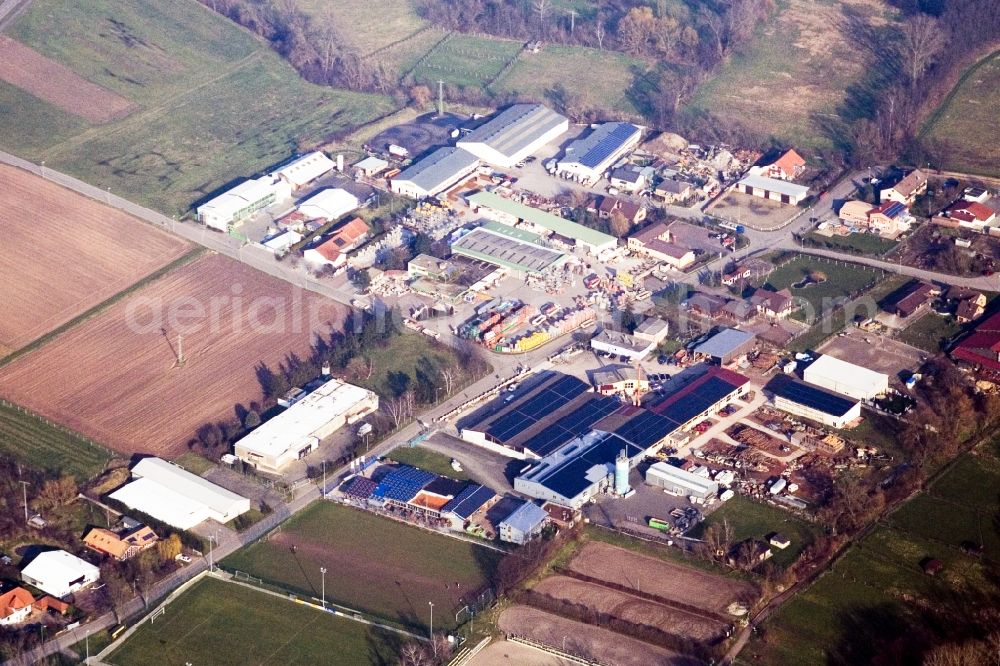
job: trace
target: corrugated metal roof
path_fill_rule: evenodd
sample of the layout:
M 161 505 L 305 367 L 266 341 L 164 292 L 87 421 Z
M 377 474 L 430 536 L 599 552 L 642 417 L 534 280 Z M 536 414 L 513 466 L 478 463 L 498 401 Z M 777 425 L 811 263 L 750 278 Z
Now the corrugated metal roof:
M 564 257 L 564 255 L 554 250 L 521 240 L 511 234 L 504 233 L 500 230 L 492 230 L 484 228 L 476 228 L 451 244 L 452 252 L 517 270 L 528 272 L 541 272 Z
M 538 209 L 515 202 L 491 192 L 482 191 L 476 193 L 469 197 L 469 201 L 475 206 L 481 206 L 495 210 L 547 229 L 562 236 L 568 237 L 595 247 L 601 247 L 607 244 L 617 242 L 614 237 Z
M 441 147 L 423 159 L 413 164 L 392 179 L 396 181 L 409 181 L 422 190 L 433 193 L 449 181 L 455 178 L 461 173 L 471 171 L 478 163 L 478 159 L 470 153 L 460 148 L 450 147 Z
M 483 144 L 509 158 L 516 154 L 562 123 L 568 123 L 568 119 L 540 104 L 515 104 L 502 112 L 457 142 L 459 147 L 471 144 Z

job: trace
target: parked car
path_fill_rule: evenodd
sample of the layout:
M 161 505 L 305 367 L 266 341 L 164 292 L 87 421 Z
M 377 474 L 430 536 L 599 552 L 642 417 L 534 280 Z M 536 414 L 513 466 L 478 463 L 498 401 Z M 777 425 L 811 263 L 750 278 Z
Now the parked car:
M 182 553 L 180 553 L 175 556 L 175 560 L 187 564 L 192 563 L 192 558 Z

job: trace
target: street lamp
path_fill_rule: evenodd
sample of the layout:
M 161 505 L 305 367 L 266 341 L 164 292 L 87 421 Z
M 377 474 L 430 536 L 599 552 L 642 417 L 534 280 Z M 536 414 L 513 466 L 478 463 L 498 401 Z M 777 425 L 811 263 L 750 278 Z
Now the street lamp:
M 433 635 L 433 607 L 434 605 L 432 601 L 429 601 L 430 611 L 430 637 L 434 650 L 435 658 L 437 655 L 436 646 L 434 642 Z
M 321 494 L 323 499 L 325 499 L 326 491 L 326 462 L 325 458 L 322 462 L 322 472 L 323 476 L 322 489 Z
M 214 570 L 214 561 L 213 557 L 214 551 L 214 545 L 218 538 L 217 533 L 210 535 L 207 537 L 210 543 L 209 564 L 209 570 L 210 572 Z
M 325 574 L 328 570 L 324 567 L 320 567 L 321 577 L 322 575 L 321 589 L 322 605 L 325 610 Z

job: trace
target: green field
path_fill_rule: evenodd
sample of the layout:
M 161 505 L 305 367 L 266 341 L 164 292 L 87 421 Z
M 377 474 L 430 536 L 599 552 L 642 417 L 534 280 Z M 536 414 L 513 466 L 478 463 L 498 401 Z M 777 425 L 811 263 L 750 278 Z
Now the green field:
M 1000 176 L 1000 127 L 996 121 L 997 109 L 1000 104 L 1000 50 L 977 63 L 966 72 L 941 106 L 929 118 L 922 129 L 921 138 L 940 162 L 939 166 L 944 169 L 990 176 Z
M 841 3 L 824 0 L 776 0 L 774 16 L 762 25 L 752 43 L 726 60 L 719 71 L 700 86 L 688 107 L 689 111 L 707 113 L 747 127 L 762 137 L 772 136 L 801 148 L 829 146 L 838 140 L 823 128 L 825 122 L 839 123 L 842 107 L 862 102 L 864 96 L 851 88 L 864 78 L 865 59 L 853 33 L 852 20 L 881 27 L 893 19 L 894 10 L 881 1 Z
M 395 664 L 400 637 L 364 624 L 341 618 L 275 596 L 211 578 L 204 578 L 167 606 L 164 614 L 144 624 L 105 660 L 117 666 L 159 664 L 281 664 L 344 664 Z
M 440 386 L 443 385 L 437 369 L 447 364 L 455 364 L 454 352 L 448 347 L 437 344 L 427 335 L 406 331 L 391 338 L 385 347 L 372 347 L 362 351 L 363 356 L 375 363 L 371 378 L 360 377 L 351 379 L 357 384 L 374 391 L 385 397 L 395 395 L 389 378 L 401 373 L 411 378 L 410 387 L 414 385 L 413 380 L 419 372 L 424 372 Z M 446 397 L 444 387 L 440 392 L 441 400 Z
M 295 0 L 295 5 L 314 21 L 321 24 L 329 22 L 338 29 L 339 37 L 363 55 L 367 55 L 403 41 L 428 28 L 428 24 L 418 15 L 412 3 L 395 0 L 340 0 L 333 2 L 326 0 Z
M 619 53 L 579 47 L 554 45 L 546 45 L 539 54 L 523 54 L 511 70 L 496 83 L 495 89 L 529 96 L 542 100 L 550 99 L 553 91 L 560 85 L 573 94 L 579 96 L 580 104 L 586 107 L 612 109 L 624 114 L 634 114 L 638 112 L 628 93 L 637 75 L 644 75 L 648 69 L 646 63 Z
M 900 340 L 918 348 L 933 352 L 939 351 L 944 340 L 952 337 L 961 330 L 962 325 L 950 317 L 944 317 L 929 311 L 899 333 Z
M 766 541 L 766 536 L 773 532 L 779 532 L 791 541 L 791 545 L 783 550 L 771 546 L 773 556 L 770 561 L 781 567 L 787 567 L 793 563 L 805 547 L 812 543 L 823 528 L 799 519 L 787 511 L 748 499 L 738 494 L 706 517 L 704 522 L 698 525 L 689 536 L 699 538 L 709 526 L 727 522 L 732 530 L 735 542 L 751 539 Z
M 0 403 L 0 455 L 10 456 L 26 465 L 39 469 L 50 469 L 75 476 L 78 481 L 88 480 L 100 473 L 111 456 L 109 451 L 76 434 L 49 423 L 31 414 L 23 412 L 7 403 Z
M 321 144 L 334 134 L 377 117 L 393 108 L 393 102 L 385 97 L 353 93 L 307 84 L 275 53 L 243 29 L 190 0 L 151 4 L 135 0 L 98 0 L 94 2 L 38 0 L 15 23 L 8 34 L 61 62 L 89 80 L 131 99 L 137 107 L 127 118 L 95 127 L 56 111 L 46 104 L 0 88 L 0 103 L 12 109 L 0 122 L 3 147 L 72 174 L 88 182 L 170 214 L 185 212 L 193 203 L 239 177 L 252 175 L 290 156 L 300 147 Z M 23 138 L 21 127 L 30 128 Z
M 766 284 L 775 290 L 789 288 L 794 297 L 807 301 L 812 307 L 801 310 L 797 313 L 803 320 L 812 321 L 819 315 L 830 310 L 834 304 L 834 300 L 839 300 L 870 288 L 885 275 L 880 270 L 830 259 L 800 255 L 776 269 L 766 278 Z M 825 275 L 825 280 L 799 287 L 792 286 L 802 281 L 813 272 Z
M 326 590 L 327 600 L 414 628 L 424 628 L 429 622 L 429 601 L 435 602 L 435 627 L 454 628 L 456 610 L 476 597 L 488 583 L 501 553 L 480 546 L 436 534 L 369 513 L 328 502 L 317 502 L 285 523 L 268 541 L 256 543 L 226 558 L 221 564 L 229 571 L 239 570 L 296 593 L 319 598 L 321 593 L 320 567 L 327 567 Z
M 440 43 L 422 59 L 420 63 L 411 73 L 414 80 L 428 84 L 436 83 L 439 79 L 447 83 L 460 86 L 484 86 L 497 76 L 506 64 L 522 50 L 521 42 L 454 33 L 448 39 Z
M 896 247 L 899 242 L 886 239 L 876 234 L 866 233 L 855 233 L 845 236 L 837 236 L 827 237 L 814 232 L 805 235 L 807 245 L 867 256 L 880 257 Z
M 942 623 L 929 612 L 954 612 L 967 611 L 975 602 L 964 594 L 979 594 L 986 604 L 1000 592 L 990 571 L 1000 552 L 1000 540 L 994 518 L 1000 506 L 1000 460 L 992 453 L 981 449 L 977 454 L 964 454 L 929 490 L 903 505 L 815 583 L 784 606 L 767 622 L 740 656 L 740 663 L 872 663 L 872 655 L 865 652 L 873 645 L 918 646 L 915 636 L 940 630 Z M 963 554 L 959 546 L 965 538 L 982 543 L 987 551 L 982 559 Z M 929 556 L 943 561 L 945 570 L 933 578 L 922 573 L 920 562 Z M 920 658 L 896 656 L 892 663 L 920 663 Z
M 459 480 L 469 480 L 470 478 L 465 471 L 459 472 L 454 470 L 451 466 L 449 456 L 444 455 L 419 446 L 415 447 L 409 447 L 404 445 L 392 450 L 387 456 L 398 463 L 410 465 L 436 474 Z

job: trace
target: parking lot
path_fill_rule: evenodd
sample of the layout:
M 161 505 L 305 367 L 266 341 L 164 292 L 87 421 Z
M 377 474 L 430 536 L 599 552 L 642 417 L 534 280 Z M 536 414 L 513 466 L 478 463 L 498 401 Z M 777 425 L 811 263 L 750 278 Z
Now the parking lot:
M 817 350 L 821 353 L 826 353 L 836 357 L 888 375 L 891 383 L 897 388 L 901 388 L 906 378 L 918 369 L 927 356 L 926 352 L 883 335 L 864 331 L 856 328 L 848 328 L 843 335 L 834 336 Z

